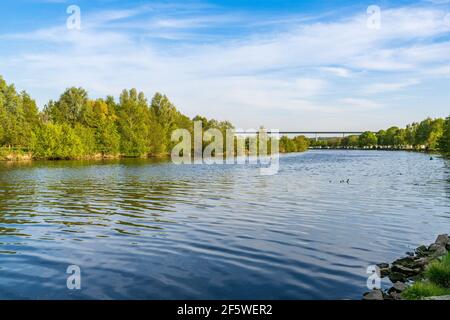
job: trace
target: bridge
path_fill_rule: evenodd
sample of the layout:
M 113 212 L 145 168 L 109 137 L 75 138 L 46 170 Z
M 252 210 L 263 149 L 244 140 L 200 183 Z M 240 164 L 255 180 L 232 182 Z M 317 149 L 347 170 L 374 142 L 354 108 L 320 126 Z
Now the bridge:
M 269 134 L 273 133 L 277 133 L 281 135 L 315 135 L 316 140 L 318 140 L 318 136 L 321 135 L 338 135 L 344 137 L 348 135 L 360 135 L 364 133 L 365 132 L 371 132 L 369 131 L 285 131 L 273 132 L 267 129 L 266 133 Z M 241 132 L 236 132 L 236 134 L 254 134 L 257 132 L 243 132 L 239 131 Z

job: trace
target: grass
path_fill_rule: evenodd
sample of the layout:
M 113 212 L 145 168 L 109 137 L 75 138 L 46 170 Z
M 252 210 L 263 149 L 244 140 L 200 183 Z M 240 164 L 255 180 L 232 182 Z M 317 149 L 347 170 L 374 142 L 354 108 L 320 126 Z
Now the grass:
M 450 253 L 445 256 L 439 261 L 434 262 L 430 264 L 425 273 L 425 275 L 431 282 L 440 286 L 444 288 L 450 288 Z
M 425 272 L 425 279 L 422 281 L 418 281 L 408 288 L 402 293 L 402 298 L 409 300 L 418 300 L 424 298 L 433 296 L 437 296 L 450 295 L 450 252 L 446 255 L 438 260 L 431 263 L 427 268 Z
M 447 295 L 450 294 L 450 289 L 443 288 L 431 282 L 427 281 L 420 281 L 415 283 L 404 291 L 402 294 L 402 298 L 409 300 L 419 300 L 426 297 Z
M 22 148 L 17 148 L 13 147 L 13 148 L 4 147 L 0 147 L 0 160 L 5 160 L 9 157 L 14 156 L 19 157 L 24 156 L 27 152 L 27 150 Z

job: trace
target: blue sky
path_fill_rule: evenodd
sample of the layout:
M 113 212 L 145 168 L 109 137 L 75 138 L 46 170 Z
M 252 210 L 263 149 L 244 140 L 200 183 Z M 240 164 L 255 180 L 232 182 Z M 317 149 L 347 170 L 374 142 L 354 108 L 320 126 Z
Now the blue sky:
M 56 99 L 67 86 L 81 86 L 88 90 L 91 97 L 118 96 L 122 89 L 136 87 L 150 98 L 156 90 L 167 94 L 180 110 L 190 116 L 201 114 L 213 118 L 230 120 L 238 127 L 246 129 L 263 126 L 284 130 L 376 130 L 394 125 L 402 126 L 429 116 L 438 117 L 449 116 L 450 109 L 450 0 L 396 1 L 352 1 L 348 0 L 308 1 L 259 0 L 225 1 L 123 1 L 8 0 L 0 2 L 0 75 L 35 97 L 41 107 L 50 99 Z M 69 15 L 65 11 L 70 4 L 81 8 L 81 30 L 70 30 L 65 26 Z M 371 16 L 366 11 L 371 4 L 381 8 L 379 29 L 366 27 Z

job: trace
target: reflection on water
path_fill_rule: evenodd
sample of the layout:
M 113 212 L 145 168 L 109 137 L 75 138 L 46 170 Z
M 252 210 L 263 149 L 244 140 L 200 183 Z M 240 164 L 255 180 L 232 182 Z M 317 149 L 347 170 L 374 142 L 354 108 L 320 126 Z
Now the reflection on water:
M 244 298 L 269 299 L 273 298 L 306 299 L 360 298 L 366 283 L 366 267 L 370 264 L 392 260 L 421 244 L 431 242 L 437 234 L 450 232 L 450 164 L 439 157 L 432 162 L 425 154 L 400 152 L 350 151 L 314 151 L 306 153 L 282 156 L 279 175 L 273 176 L 260 176 L 257 167 L 239 166 L 176 166 L 160 160 L 128 160 L 97 162 L 62 161 L 58 162 L 0 163 L 0 298 L 26 298 L 39 299 L 72 298 L 123 299 Z M 80 266 L 82 271 L 82 291 L 69 291 L 66 287 L 66 267 L 73 264 Z

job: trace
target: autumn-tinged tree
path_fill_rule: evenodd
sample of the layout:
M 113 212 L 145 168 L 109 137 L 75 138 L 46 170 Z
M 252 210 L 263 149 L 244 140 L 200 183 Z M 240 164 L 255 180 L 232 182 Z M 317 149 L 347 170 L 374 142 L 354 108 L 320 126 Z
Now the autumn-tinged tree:
M 109 104 L 101 99 L 96 100 L 90 100 L 86 103 L 81 112 L 81 123 L 86 127 L 91 129 L 95 140 L 95 151 L 104 155 L 113 155 L 119 153 L 120 145 L 120 136 L 116 125 L 117 117 L 115 113 L 115 109 L 113 105 Z

